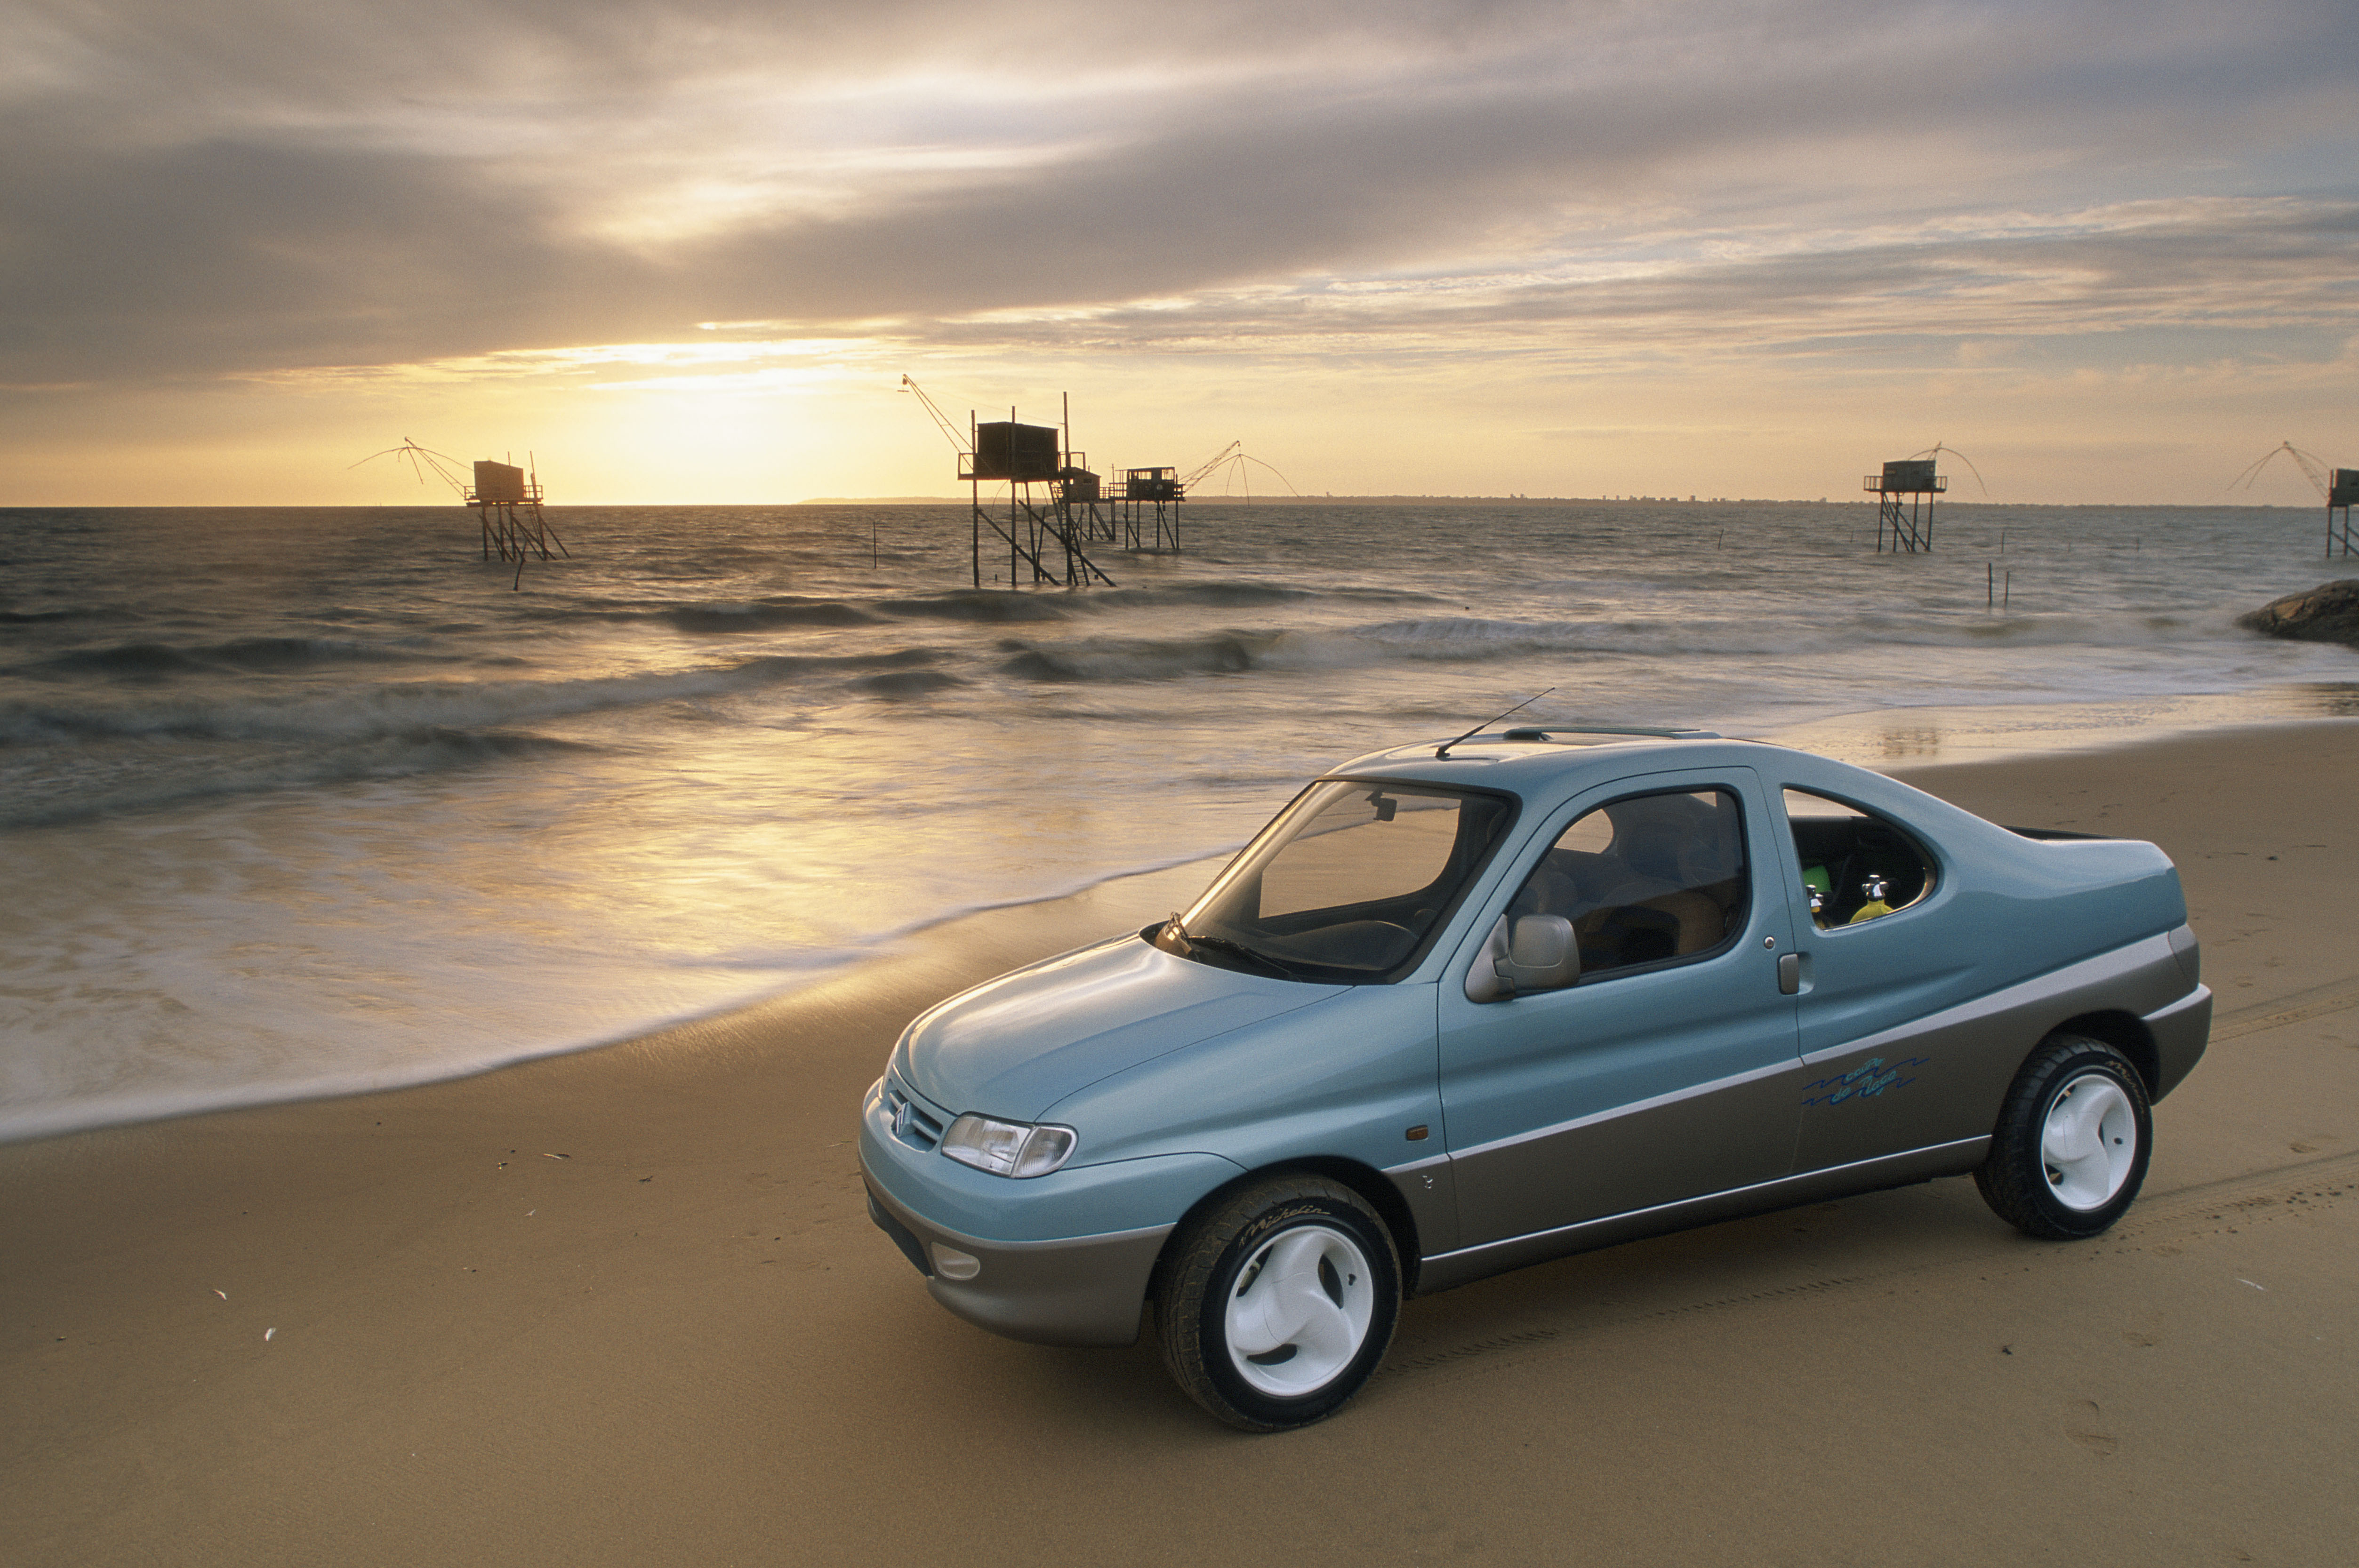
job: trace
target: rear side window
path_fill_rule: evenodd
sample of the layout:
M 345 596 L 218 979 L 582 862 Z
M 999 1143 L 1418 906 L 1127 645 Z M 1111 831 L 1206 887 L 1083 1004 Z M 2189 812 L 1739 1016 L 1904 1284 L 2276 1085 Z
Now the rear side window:
M 1885 818 L 1822 795 L 1788 787 L 1783 799 L 1802 871 L 1803 889 L 1814 923 L 1822 930 L 1864 924 L 1919 903 L 1934 890 L 1936 862 L 1914 836 Z
M 1744 928 L 1749 887 L 1741 805 L 1727 790 L 1705 788 L 1635 796 L 1605 805 L 1579 817 L 1555 841 L 1507 909 L 1508 921 L 1528 914 L 1561 914 L 1572 924 L 1582 979 L 1710 952 Z

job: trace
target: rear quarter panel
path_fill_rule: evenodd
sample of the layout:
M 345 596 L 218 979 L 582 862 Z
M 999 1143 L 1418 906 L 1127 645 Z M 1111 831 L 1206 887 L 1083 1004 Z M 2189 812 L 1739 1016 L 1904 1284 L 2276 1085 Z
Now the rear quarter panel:
M 2112 1011 L 2142 1017 L 2195 989 L 2172 956 L 2167 934 L 2185 922 L 2185 903 L 2175 868 L 2155 845 L 2128 840 L 2034 841 L 1897 782 L 1793 753 L 1776 773 L 1783 784 L 1843 800 L 1908 827 L 1936 860 L 1937 887 L 1920 904 L 1857 926 L 1818 932 L 1798 914 L 1811 978 L 1800 1002 L 1805 1112 L 1795 1169 L 1802 1172 L 1990 1133 L 2014 1074 L 2044 1036 L 2074 1015 Z M 1781 837 L 1789 889 L 1800 884 L 1790 835 Z

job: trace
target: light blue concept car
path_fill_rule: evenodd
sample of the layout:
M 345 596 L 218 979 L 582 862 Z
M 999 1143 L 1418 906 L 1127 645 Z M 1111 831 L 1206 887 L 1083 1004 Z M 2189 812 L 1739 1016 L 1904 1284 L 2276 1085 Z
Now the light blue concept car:
M 910 1024 L 864 1101 L 860 1147 L 873 1216 L 954 1314 L 1016 1339 L 1088 1346 L 1134 1344 L 1147 1309 L 1175 1379 L 1214 1416 L 1247 1431 L 1285 1429 L 1329 1415 L 1361 1387 L 1386 1351 L 1402 1301 L 1547 1259 L 1719 1219 L 1970 1172 L 1998 1215 L 2037 1238 L 2080 1238 L 2106 1230 L 2134 1201 L 2150 1157 L 2150 1106 L 2183 1080 L 2206 1048 L 2212 1009 L 2175 868 L 2153 845 L 2001 827 L 1878 774 L 1793 751 L 1690 732 L 1511 729 L 1364 755 L 1308 785 L 1180 916 L 1022 968 L 940 1003 Z

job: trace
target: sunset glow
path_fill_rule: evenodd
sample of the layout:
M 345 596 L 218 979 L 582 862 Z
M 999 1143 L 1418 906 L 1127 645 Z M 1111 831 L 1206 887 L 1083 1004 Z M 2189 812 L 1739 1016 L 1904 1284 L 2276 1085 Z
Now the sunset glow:
M 9 8 L 1 92 L 2 503 L 338 503 L 416 499 L 408 474 L 347 465 L 406 435 L 463 457 L 531 451 L 559 501 L 716 503 L 953 492 L 950 452 L 897 384 L 911 373 L 944 406 L 1050 418 L 1063 393 L 1093 463 L 1180 464 L 1242 438 L 1310 493 L 1833 495 L 1878 461 L 1943 441 L 1970 452 L 2004 501 L 2216 503 L 2243 467 L 2281 439 L 2346 460 L 2359 352 L 2359 193 L 2339 8 L 1841 5 L 1217 6 L 1190 15 L 897 4 L 853 9 L 462 0 L 429 5 L 33 1 Z M 2249 499 L 2311 504 L 2299 474 L 2270 470 Z

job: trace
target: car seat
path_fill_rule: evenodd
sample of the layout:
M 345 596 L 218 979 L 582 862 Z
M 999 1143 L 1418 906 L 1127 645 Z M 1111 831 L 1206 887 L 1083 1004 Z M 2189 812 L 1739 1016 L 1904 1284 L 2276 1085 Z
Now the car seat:
M 1614 835 L 1603 857 L 1613 875 L 1595 909 L 1576 923 L 1585 969 L 1617 967 L 1701 951 L 1719 943 L 1726 935 L 1732 903 L 1742 892 L 1732 827 L 1720 813 L 1690 794 L 1641 796 L 1604 807 Z

